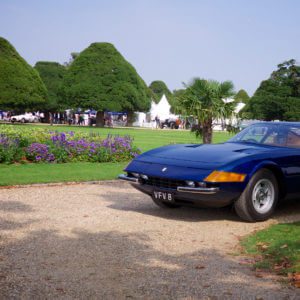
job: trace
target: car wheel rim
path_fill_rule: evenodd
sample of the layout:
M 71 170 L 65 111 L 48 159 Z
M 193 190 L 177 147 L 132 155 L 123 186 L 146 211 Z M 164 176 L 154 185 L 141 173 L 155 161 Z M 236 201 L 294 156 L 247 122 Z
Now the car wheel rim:
M 270 180 L 266 179 L 260 179 L 255 185 L 252 194 L 252 200 L 254 208 L 258 213 L 262 214 L 266 213 L 272 208 L 275 198 L 275 191 L 273 183 Z

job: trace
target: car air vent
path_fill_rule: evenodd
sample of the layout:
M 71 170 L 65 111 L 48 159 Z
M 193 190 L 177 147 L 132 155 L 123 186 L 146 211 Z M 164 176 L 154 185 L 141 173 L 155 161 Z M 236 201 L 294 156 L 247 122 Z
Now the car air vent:
M 235 150 L 232 152 L 245 152 L 245 150 L 249 150 L 249 148 L 246 148 L 242 149 Z
M 248 154 L 257 153 L 257 149 L 251 148 L 244 148 L 246 149 L 241 149 L 235 150 L 232 152 L 243 153 Z M 261 149 L 260 151 L 262 151 Z
M 191 145 L 185 146 L 188 148 L 197 148 L 203 146 L 202 144 L 194 144 L 196 145 Z

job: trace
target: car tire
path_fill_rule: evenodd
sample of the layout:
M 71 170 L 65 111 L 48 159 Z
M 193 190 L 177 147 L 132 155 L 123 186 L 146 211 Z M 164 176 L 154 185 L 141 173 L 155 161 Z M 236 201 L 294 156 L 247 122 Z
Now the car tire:
M 153 197 L 152 198 L 153 202 L 158 206 L 162 208 L 177 208 L 181 207 L 180 205 L 173 203 L 165 202 L 160 200 Z
M 23 117 L 20 122 L 23 123 L 27 122 L 26 121 Z
M 175 123 L 173 122 L 170 123 L 170 128 L 173 129 L 175 129 Z
M 261 169 L 253 175 L 249 182 L 247 186 L 239 198 L 234 204 L 235 210 L 239 217 L 246 221 L 252 222 L 259 221 L 263 221 L 268 219 L 273 213 L 277 204 L 279 196 L 279 191 L 277 179 L 271 171 L 267 169 Z

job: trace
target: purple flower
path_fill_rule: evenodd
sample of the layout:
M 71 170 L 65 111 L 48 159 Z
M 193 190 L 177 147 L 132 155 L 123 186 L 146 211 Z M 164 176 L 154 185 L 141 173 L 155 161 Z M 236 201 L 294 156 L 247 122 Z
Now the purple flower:
M 27 158 L 32 160 L 39 161 L 47 161 L 47 160 L 49 156 L 49 148 L 47 145 L 38 143 L 33 143 L 28 147 L 27 147 L 25 151 L 27 155 Z
M 110 134 L 104 139 L 100 139 L 100 135 L 97 133 L 92 133 L 89 135 L 82 135 L 78 138 L 74 132 L 56 132 L 52 131 L 47 133 L 43 138 L 44 143 L 34 142 L 17 135 L 12 136 L 8 136 L 4 134 L 0 134 L 0 150 L 7 152 L 11 149 L 21 149 L 25 154 L 27 159 L 34 162 L 51 162 L 55 161 L 59 162 L 63 162 L 75 160 L 86 161 L 124 161 L 129 160 L 141 153 L 141 150 L 133 146 L 133 139 L 128 136 L 114 136 Z M 39 141 L 36 139 L 31 139 L 35 141 Z

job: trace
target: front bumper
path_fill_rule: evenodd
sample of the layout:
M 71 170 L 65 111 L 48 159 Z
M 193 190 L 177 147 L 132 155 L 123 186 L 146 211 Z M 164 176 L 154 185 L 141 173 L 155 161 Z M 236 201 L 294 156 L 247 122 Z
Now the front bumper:
M 226 206 L 230 204 L 236 199 L 240 196 L 241 192 L 238 190 L 228 188 L 212 187 L 195 187 L 179 186 L 175 189 L 171 189 L 163 187 L 158 187 L 144 183 L 141 183 L 138 178 L 127 176 L 124 173 L 118 176 L 119 179 L 127 181 L 131 183 L 133 187 L 142 192 L 152 197 L 155 191 L 160 191 L 165 192 L 172 193 L 174 197 L 174 203 L 189 206 L 222 207 Z
M 121 174 L 118 176 L 118 180 L 119 179 L 133 183 L 138 183 L 138 178 L 126 176 L 125 174 Z
M 219 187 L 208 187 L 210 188 L 202 187 L 192 187 L 178 186 L 177 189 L 178 192 L 192 193 L 203 194 L 213 194 L 219 191 Z M 126 176 L 125 174 L 120 174 L 118 177 L 119 179 L 127 181 L 133 183 L 139 184 L 139 182 L 138 178 Z

